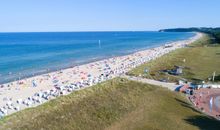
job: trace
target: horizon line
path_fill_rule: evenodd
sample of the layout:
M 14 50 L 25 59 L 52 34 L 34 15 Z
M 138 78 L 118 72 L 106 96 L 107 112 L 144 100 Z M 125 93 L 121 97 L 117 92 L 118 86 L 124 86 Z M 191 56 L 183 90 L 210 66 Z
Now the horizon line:
M 0 30 L 0 33 L 50 33 L 62 32 L 66 33 L 65 32 L 69 33 L 67 32 L 157 32 L 160 30 L 91 30 L 85 31 L 87 30 L 83 31 L 4 31 L 6 32 L 2 31 L 2 32 Z
M 157 32 L 161 30 L 167 29 L 171 29 L 186 28 L 220 28 L 216 26 L 217 27 L 203 27 L 205 26 L 198 27 L 192 26 L 190 27 L 171 27 L 159 29 L 145 30 L 137 30 L 139 29 L 135 30 L 83 30 L 79 31 L 81 30 L 75 31 L 60 31 L 62 30 L 58 31 L 0 31 L 0 33 L 49 33 L 64 32 L 62 33 L 69 32 L 151 32 L 149 31 L 153 32 Z

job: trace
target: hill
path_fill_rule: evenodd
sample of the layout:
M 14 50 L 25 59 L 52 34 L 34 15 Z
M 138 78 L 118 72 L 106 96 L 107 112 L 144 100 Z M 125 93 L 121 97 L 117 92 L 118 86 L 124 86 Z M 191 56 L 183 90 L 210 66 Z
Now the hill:
M 127 80 L 127 79 L 116 78 L 112 80 L 102 83 L 90 88 L 75 92 L 67 96 L 64 96 L 37 107 L 28 109 L 17 113 L 7 117 L 0 122 L 0 129 L 3 130 L 11 129 L 16 130 L 79 130 L 94 130 L 105 129 L 109 130 L 126 129 L 126 130 L 133 129 L 144 130 L 148 129 L 153 130 L 183 130 L 190 129 L 188 130 L 208 129 L 212 130 L 220 127 L 220 123 L 217 121 L 193 109 L 186 98 L 178 93 L 172 92 L 164 88 Z

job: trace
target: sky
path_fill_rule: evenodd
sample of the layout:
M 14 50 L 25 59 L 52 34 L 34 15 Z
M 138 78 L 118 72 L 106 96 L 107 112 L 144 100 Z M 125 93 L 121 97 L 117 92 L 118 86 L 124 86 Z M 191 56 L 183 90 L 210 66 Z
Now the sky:
M 220 9 L 220 0 L 0 0 L 0 32 L 39 32 L 62 31 L 152 31 L 165 28 L 186 27 L 220 27 L 220 19 L 219 15 Z

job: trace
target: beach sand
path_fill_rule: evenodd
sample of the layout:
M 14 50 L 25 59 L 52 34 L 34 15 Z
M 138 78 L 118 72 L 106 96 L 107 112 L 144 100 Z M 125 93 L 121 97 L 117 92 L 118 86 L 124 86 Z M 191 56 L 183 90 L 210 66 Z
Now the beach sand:
M 141 64 L 145 63 L 149 61 L 157 58 L 161 56 L 179 48 L 182 48 L 191 43 L 202 37 L 204 35 L 201 33 L 197 33 L 196 36 L 186 40 L 175 42 L 168 44 L 172 46 L 166 47 L 162 46 L 137 52 L 129 55 L 116 57 L 111 58 L 86 64 L 53 72 L 32 77 L 0 85 L 0 115 L 2 111 L 3 116 L 11 114 L 17 111 L 22 110 L 29 107 L 34 107 L 50 100 L 51 99 L 47 100 L 41 96 L 35 94 L 38 93 L 44 93 L 52 99 L 56 97 L 51 95 L 52 92 L 56 92 L 60 93 L 62 91 L 61 95 L 65 92 L 68 94 L 74 91 L 76 91 L 84 88 L 89 87 L 95 84 L 118 76 L 132 69 Z M 76 87 L 69 91 L 68 86 L 71 85 Z M 34 97 L 36 100 L 31 99 Z

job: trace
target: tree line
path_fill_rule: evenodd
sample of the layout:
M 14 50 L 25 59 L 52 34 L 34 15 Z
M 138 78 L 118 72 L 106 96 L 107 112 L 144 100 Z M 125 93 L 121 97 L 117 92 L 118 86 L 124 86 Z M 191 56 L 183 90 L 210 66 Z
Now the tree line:
M 219 43 L 220 45 L 220 27 L 216 28 L 211 28 L 201 27 L 199 28 L 193 27 L 191 28 L 180 28 L 168 29 L 158 30 L 161 32 L 200 32 L 208 34 L 213 38 L 213 42 L 215 43 Z

